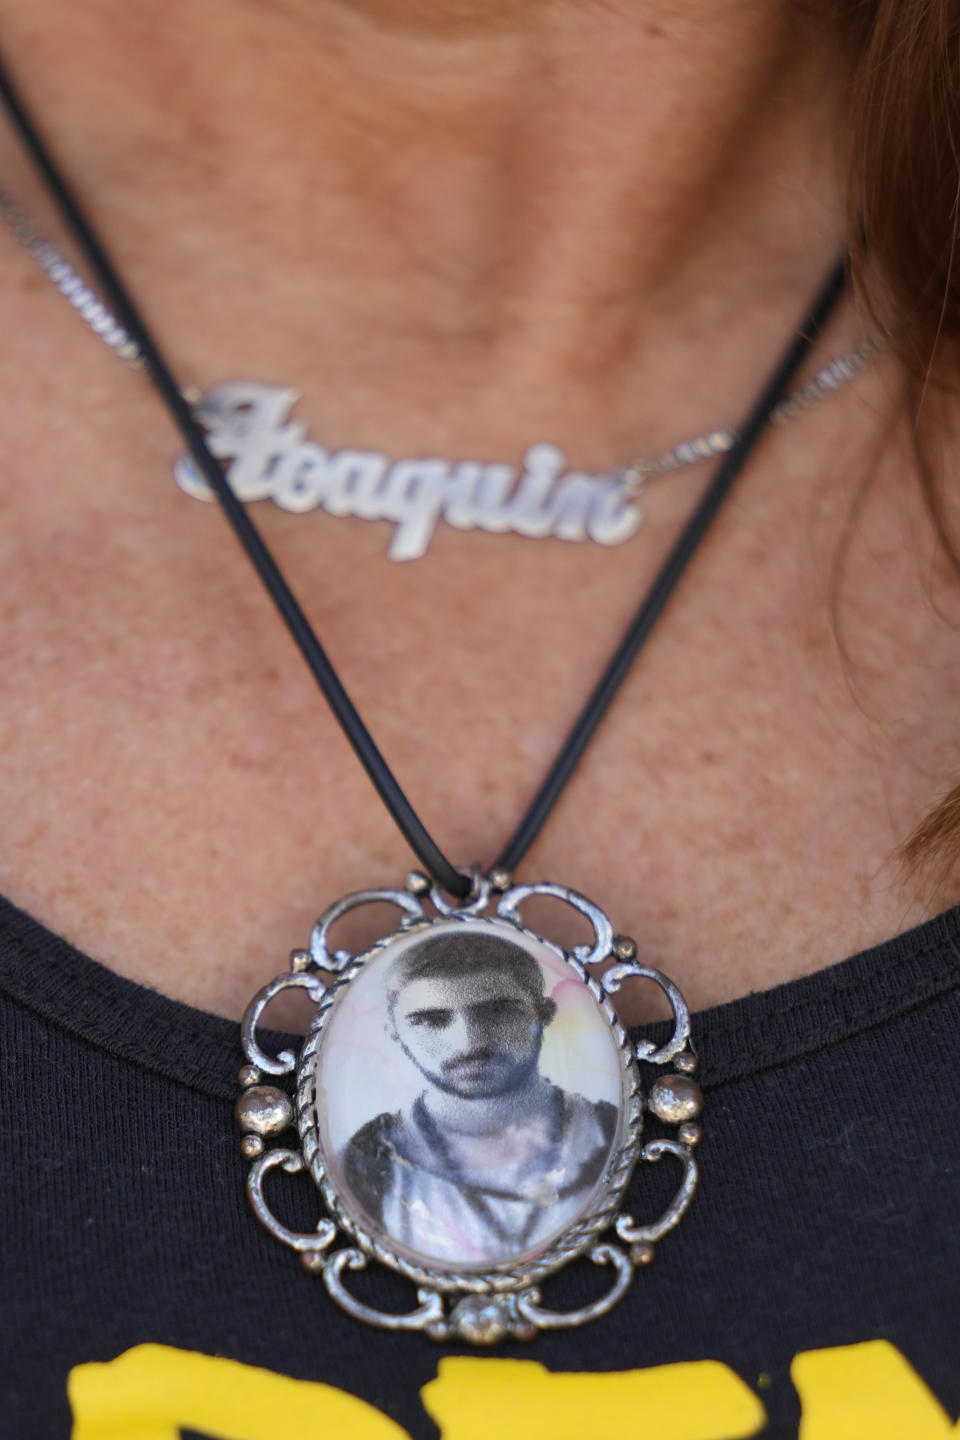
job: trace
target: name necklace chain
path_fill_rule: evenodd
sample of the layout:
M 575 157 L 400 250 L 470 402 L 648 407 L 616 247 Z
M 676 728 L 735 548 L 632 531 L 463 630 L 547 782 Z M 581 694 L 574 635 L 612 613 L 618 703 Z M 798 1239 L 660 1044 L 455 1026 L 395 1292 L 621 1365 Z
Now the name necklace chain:
M 185 392 L 214 455 L 224 463 L 232 491 L 244 503 L 268 499 L 287 512 L 304 513 L 320 508 L 332 515 L 390 522 L 395 526 L 386 554 L 400 562 L 424 556 L 440 521 L 456 529 L 596 543 L 607 547 L 623 544 L 634 535 L 645 517 L 640 501 L 647 483 L 730 452 L 739 436 L 736 430 L 715 427 L 656 456 L 637 456 L 606 475 L 567 469 L 565 453 L 556 445 L 540 442 L 527 447 L 520 467 L 504 462 L 431 456 L 393 458 L 382 452 L 352 448 L 331 450 L 309 439 L 304 423 L 290 417 L 301 395 L 295 388 L 240 381 Z M 0 219 L 82 319 L 113 352 L 138 371 L 145 369 L 141 347 L 76 270 L 35 227 L 9 193 L 0 185 Z M 861 374 L 885 348 L 885 338 L 877 333 L 822 366 L 812 378 L 777 401 L 768 423 L 782 426 L 827 400 Z M 188 453 L 175 461 L 174 476 L 183 493 L 210 503 L 217 497 Z

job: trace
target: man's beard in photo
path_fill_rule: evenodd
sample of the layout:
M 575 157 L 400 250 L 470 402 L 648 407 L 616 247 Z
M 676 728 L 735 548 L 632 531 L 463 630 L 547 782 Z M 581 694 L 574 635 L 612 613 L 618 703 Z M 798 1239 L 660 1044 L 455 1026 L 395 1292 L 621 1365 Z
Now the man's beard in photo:
M 490 1099 L 510 1093 L 524 1086 L 537 1072 L 541 1047 L 538 1043 L 534 1053 L 520 1062 L 511 1059 L 492 1047 L 481 1047 L 448 1060 L 440 1068 L 440 1072 L 424 1072 L 426 1078 L 440 1091 L 464 1099 Z

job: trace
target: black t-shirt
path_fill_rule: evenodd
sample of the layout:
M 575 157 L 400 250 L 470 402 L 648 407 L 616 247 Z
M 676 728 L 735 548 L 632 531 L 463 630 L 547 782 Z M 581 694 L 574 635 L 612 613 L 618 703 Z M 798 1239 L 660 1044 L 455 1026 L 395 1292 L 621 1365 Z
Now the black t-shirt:
M 237 1026 L 176 1003 L 117 977 L 4 902 L 0 902 L 0 1018 L 3 1060 L 2 1387 L 0 1434 L 7 1440 L 173 1440 L 201 1435 L 251 1440 L 346 1436 L 353 1440 L 480 1440 L 564 1440 L 610 1433 L 703 1440 L 762 1434 L 804 1440 L 924 1440 L 951 1435 L 960 1410 L 960 1261 L 957 1133 L 960 1108 L 960 908 L 827 971 L 694 1017 L 706 1093 L 701 1190 L 688 1214 L 615 1310 L 587 1327 L 482 1351 L 366 1328 L 334 1307 L 319 1281 L 260 1228 L 248 1210 L 233 1112 L 240 1055 Z M 544 1283 L 544 1302 L 570 1309 L 599 1293 L 598 1273 L 583 1260 Z M 293 1229 L 310 1229 L 318 1219 L 317 1194 L 303 1177 L 278 1177 L 275 1203 Z M 627 1206 L 638 1219 L 656 1216 L 676 1177 L 664 1167 L 644 1166 Z M 400 1310 L 416 1303 L 406 1281 L 371 1269 L 355 1281 L 375 1304 Z

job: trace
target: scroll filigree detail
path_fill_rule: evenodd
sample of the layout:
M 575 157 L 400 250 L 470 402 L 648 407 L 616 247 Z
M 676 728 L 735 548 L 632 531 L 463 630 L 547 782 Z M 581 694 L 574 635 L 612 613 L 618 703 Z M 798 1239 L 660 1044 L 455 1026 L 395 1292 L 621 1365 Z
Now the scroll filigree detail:
M 599 979 L 605 992 L 609 995 L 617 993 L 625 979 L 641 979 L 651 981 L 659 987 L 670 1003 L 674 1018 L 674 1028 L 670 1039 L 664 1047 L 658 1048 L 649 1040 L 639 1041 L 634 1049 L 637 1059 L 660 1065 L 667 1063 L 685 1049 L 690 1038 L 690 1016 L 688 1007 L 680 990 L 665 974 L 658 970 L 635 961 L 627 961 L 610 967 Z
M 327 944 L 329 933 L 334 923 L 348 913 L 369 904 L 384 903 L 394 904 L 404 912 L 404 923 L 423 918 L 423 903 L 406 891 L 386 888 L 374 888 L 351 893 L 328 907 L 317 920 L 311 932 L 309 948 L 312 959 L 321 970 L 338 973 L 346 969 L 355 957 L 345 949 L 337 949 L 331 956 Z
M 684 1168 L 683 1176 L 672 1201 L 656 1222 L 648 1225 L 637 1225 L 631 1216 L 621 1213 L 615 1225 L 617 1237 L 627 1244 L 651 1244 L 658 1241 L 677 1226 L 692 1202 L 699 1182 L 699 1173 L 696 1161 L 689 1147 L 677 1141 L 663 1138 L 650 1141 L 642 1148 L 641 1157 L 644 1161 L 656 1163 L 666 1154 L 673 1155 L 680 1160 Z
M 287 989 L 305 989 L 313 1002 L 319 1005 L 326 987 L 321 977 L 311 974 L 286 972 L 270 982 L 259 991 L 247 1008 L 242 1021 L 241 1036 L 243 1049 L 249 1063 L 266 1073 L 277 1076 L 291 1073 L 296 1067 L 297 1057 L 291 1050 L 282 1050 L 276 1058 L 272 1058 L 260 1047 L 256 1032 L 264 1011 L 274 998 Z
M 614 938 L 614 928 L 609 918 L 603 910 L 578 892 L 550 883 L 535 884 L 515 886 L 502 897 L 497 906 L 498 915 L 516 924 L 520 924 L 519 905 L 533 896 L 549 897 L 561 900 L 584 915 L 592 924 L 594 931 L 594 941 L 592 945 L 580 945 L 573 947 L 571 954 L 583 967 L 599 963 L 611 954 Z
M 294 1174 L 304 1170 L 303 1157 L 297 1152 L 286 1149 L 275 1149 L 263 1154 L 252 1166 L 247 1179 L 247 1190 L 251 1207 L 261 1224 L 285 1245 L 301 1253 L 322 1251 L 336 1239 L 337 1227 L 330 1219 L 320 1218 L 314 1232 L 300 1233 L 292 1231 L 276 1218 L 266 1201 L 263 1191 L 263 1181 L 269 1171 L 279 1166 L 287 1173 Z
M 615 1272 L 614 1284 L 600 1299 L 573 1311 L 564 1312 L 545 1309 L 540 1303 L 541 1296 L 538 1288 L 534 1287 L 516 1296 L 516 1307 L 521 1316 L 539 1329 L 563 1329 L 577 1327 L 601 1316 L 613 1308 L 628 1290 L 633 1277 L 633 1268 L 627 1256 L 613 1244 L 602 1244 L 594 1247 L 587 1256 L 596 1266 L 611 1265 Z
M 358 1301 L 343 1284 L 344 1270 L 361 1270 L 367 1266 L 368 1260 L 362 1251 L 351 1248 L 338 1251 L 329 1257 L 321 1272 L 328 1292 L 338 1305 L 355 1318 L 382 1329 L 394 1331 L 425 1330 L 428 1326 L 443 1321 L 444 1305 L 441 1295 L 426 1288 L 420 1288 L 417 1292 L 419 1307 L 416 1311 L 398 1314 L 379 1311 Z

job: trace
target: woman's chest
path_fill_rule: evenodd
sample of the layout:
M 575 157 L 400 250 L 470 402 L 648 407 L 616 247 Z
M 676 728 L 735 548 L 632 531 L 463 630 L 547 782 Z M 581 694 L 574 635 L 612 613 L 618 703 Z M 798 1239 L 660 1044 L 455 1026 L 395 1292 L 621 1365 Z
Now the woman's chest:
M 127 412 L 104 406 L 98 374 L 87 384 L 85 419 L 35 413 L 13 428 L 4 505 L 5 558 L 0 595 L 6 618 L 0 807 L 6 817 L 2 878 L 7 894 L 113 967 L 217 1011 L 237 1011 L 322 908 L 345 890 L 396 882 L 411 859 L 214 506 L 183 495 L 171 477 L 178 449 L 148 397 L 134 387 Z M 691 993 L 695 1004 L 717 1000 L 819 967 L 922 918 L 925 908 L 893 864 L 896 847 L 946 787 L 955 747 L 956 638 L 930 604 L 915 537 L 898 544 L 903 517 L 890 502 L 866 516 L 863 536 L 853 538 L 844 586 L 830 594 L 842 492 L 830 502 L 810 487 L 809 478 L 766 465 L 718 523 L 613 706 L 523 868 L 591 894 Z M 655 513 L 630 545 L 612 549 L 514 537 L 440 532 L 425 560 L 398 565 L 384 559 L 386 527 L 327 515 L 286 516 L 264 501 L 255 513 L 389 763 L 444 849 L 459 863 L 491 864 L 525 811 L 674 533 Z M 808 482 L 793 500 L 770 487 Z M 682 523 L 679 494 L 665 503 Z

